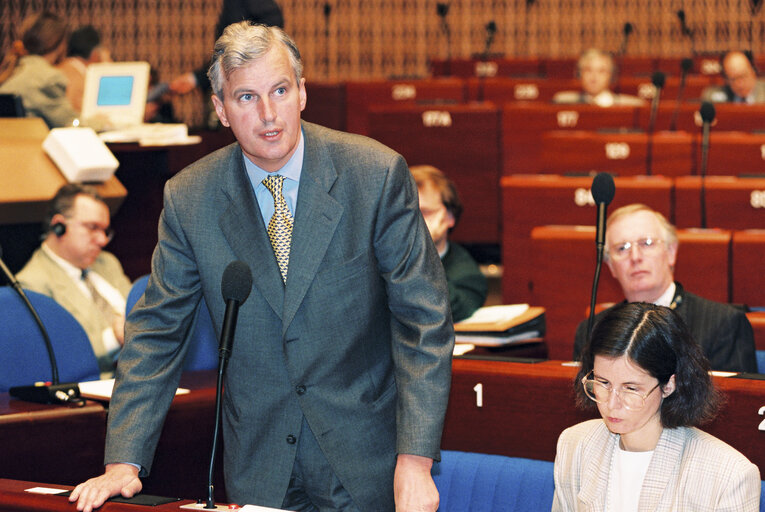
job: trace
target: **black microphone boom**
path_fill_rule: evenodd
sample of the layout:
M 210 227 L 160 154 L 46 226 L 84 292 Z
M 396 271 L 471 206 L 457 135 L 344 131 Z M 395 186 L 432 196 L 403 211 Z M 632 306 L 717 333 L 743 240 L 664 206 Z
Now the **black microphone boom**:
M 486 31 L 486 38 L 485 42 L 484 51 L 482 55 L 482 60 L 486 60 L 489 58 L 490 50 L 491 46 L 492 46 L 497 29 L 496 23 L 492 20 L 487 23 L 485 27 Z
M 681 70 L 680 83 L 675 107 L 673 111 L 669 127 L 670 131 L 676 131 L 677 119 L 683 97 L 687 76 L 693 66 L 693 60 L 689 58 L 684 58 L 681 62 Z
M 605 226 L 607 206 L 611 203 L 615 194 L 615 186 L 613 178 L 609 173 L 599 173 L 594 177 L 591 192 L 597 208 L 596 235 L 596 265 L 592 288 L 587 332 L 588 336 L 591 331 L 594 318 L 594 311 L 605 243 L 605 238 L 606 226 Z
M 652 172 L 653 136 L 661 93 L 665 84 L 666 76 L 662 71 L 657 71 L 653 73 L 651 78 L 655 91 L 651 104 L 649 123 L 647 131 L 646 165 L 646 174 L 651 176 Z
M 233 261 L 225 269 L 222 277 L 221 290 L 226 306 L 220 340 L 218 374 L 216 394 L 216 412 L 214 434 L 208 474 L 208 496 L 204 509 L 217 509 L 214 500 L 214 487 L 213 482 L 215 455 L 217 451 L 217 447 L 221 417 L 223 378 L 231 351 L 237 320 L 239 307 L 245 302 L 249 295 L 252 287 L 252 276 L 249 266 L 241 261 Z
M 625 54 L 629 40 L 629 38 L 633 31 L 634 27 L 632 23 L 628 22 L 623 25 L 623 37 L 621 45 L 618 54 L 620 56 Z
M 699 113 L 702 120 L 702 148 L 700 174 L 701 178 L 700 191 L 701 223 L 702 228 L 707 228 L 705 197 L 705 178 L 707 173 L 710 132 L 711 124 L 713 123 L 716 114 L 714 105 L 710 102 L 706 101 L 701 104 Z

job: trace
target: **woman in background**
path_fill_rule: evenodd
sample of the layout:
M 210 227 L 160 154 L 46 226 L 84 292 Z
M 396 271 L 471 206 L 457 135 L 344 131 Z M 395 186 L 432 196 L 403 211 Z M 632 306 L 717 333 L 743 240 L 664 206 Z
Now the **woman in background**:
M 732 447 L 695 427 L 714 418 L 720 400 L 708 373 L 709 365 L 681 319 L 670 308 L 642 303 L 627 303 L 616 307 L 598 322 L 582 355 L 582 364 L 576 382 L 577 403 L 582 407 L 598 407 L 602 419 L 586 421 L 565 430 L 559 438 L 554 469 L 555 483 L 554 511 L 721 511 L 756 512 L 759 508 L 761 484 L 758 468 Z
M 67 47 L 68 26 L 65 20 L 52 12 L 45 11 L 26 18 L 22 23 L 20 29 L 20 39 L 15 42 L 0 65 L 0 93 L 19 95 L 28 116 L 42 117 L 50 128 L 66 126 L 72 126 L 78 114 L 67 98 L 66 93 L 67 82 L 63 73 L 54 67 L 65 55 Z

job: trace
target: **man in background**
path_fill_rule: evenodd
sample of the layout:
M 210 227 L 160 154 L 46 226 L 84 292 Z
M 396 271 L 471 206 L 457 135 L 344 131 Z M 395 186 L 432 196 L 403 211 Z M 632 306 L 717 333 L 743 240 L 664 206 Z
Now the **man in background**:
M 685 290 L 673 277 L 678 248 L 678 240 L 675 227 L 669 223 L 663 215 L 642 204 L 633 204 L 616 209 L 607 220 L 605 260 L 613 276 L 617 279 L 628 302 L 645 302 L 670 307 L 684 320 L 709 361 L 713 370 L 753 372 L 757 371 L 752 327 L 742 310 L 729 305 L 705 299 Z M 588 337 L 586 320 L 577 327 L 573 359 L 578 360 Z M 597 320 L 605 311 L 595 316 Z
M 438 168 L 428 165 L 412 166 L 410 170 L 418 187 L 420 209 L 442 262 L 446 275 L 453 321 L 457 322 L 469 317 L 484 304 L 488 292 L 486 279 L 479 267 L 465 248 L 448 240 L 449 233 L 456 227 L 463 209 L 454 184 Z
M 109 207 L 93 188 L 76 184 L 67 184 L 60 188 L 54 197 L 43 225 L 45 239 L 17 276 L 22 287 L 51 297 L 75 317 L 88 335 L 99 364 L 102 377 L 111 377 L 114 371 L 116 358 L 124 341 L 124 321 L 125 299 L 132 285 L 115 256 L 103 250 L 111 239 Z
M 702 100 L 720 103 L 737 103 L 748 104 L 765 103 L 765 80 L 758 79 L 751 53 L 739 51 L 729 51 L 722 57 L 722 73 L 727 85 L 708 87 L 702 93 Z
M 73 108 L 79 113 L 82 109 L 86 71 L 89 64 L 100 62 L 107 62 L 111 60 L 108 50 L 102 47 L 100 35 L 92 25 L 86 25 L 75 30 L 70 34 L 67 49 L 67 56 L 57 67 L 67 77 L 66 95 Z

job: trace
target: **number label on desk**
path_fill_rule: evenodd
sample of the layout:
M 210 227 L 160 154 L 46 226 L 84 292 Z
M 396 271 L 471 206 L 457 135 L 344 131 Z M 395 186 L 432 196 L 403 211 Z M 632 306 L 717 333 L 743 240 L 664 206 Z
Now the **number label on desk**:
M 765 208 L 765 190 L 752 190 L 750 196 L 750 206 L 754 208 Z
M 629 144 L 622 142 L 610 142 L 605 144 L 605 148 L 606 158 L 609 160 L 620 160 L 627 159 L 630 154 L 630 148 Z
M 476 406 L 480 409 L 483 405 L 483 388 L 482 383 L 478 383 L 474 386 L 473 390 L 475 391 L 476 395 Z
M 422 112 L 422 121 L 424 127 L 448 127 L 452 126 L 452 119 L 449 111 L 440 111 L 430 110 Z
M 763 419 L 763 420 L 759 425 L 758 430 L 763 431 L 765 431 L 765 419 Z M 761 415 L 765 415 L 765 406 L 763 406 L 759 409 L 758 414 Z

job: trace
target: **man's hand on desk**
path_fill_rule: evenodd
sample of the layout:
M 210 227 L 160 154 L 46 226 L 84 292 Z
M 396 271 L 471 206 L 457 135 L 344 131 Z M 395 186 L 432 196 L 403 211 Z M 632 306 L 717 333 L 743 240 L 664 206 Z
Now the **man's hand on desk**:
M 120 494 L 128 499 L 141 491 L 143 485 L 138 477 L 139 468 L 129 464 L 107 464 L 103 475 L 90 479 L 76 487 L 72 492 L 69 498 L 70 502 L 77 502 L 77 511 L 89 512 L 99 507 L 110 497 Z
M 439 495 L 431 475 L 432 459 L 420 456 L 407 454 L 399 454 L 397 460 L 394 476 L 394 497 L 396 512 L 436 512 L 439 502 Z

